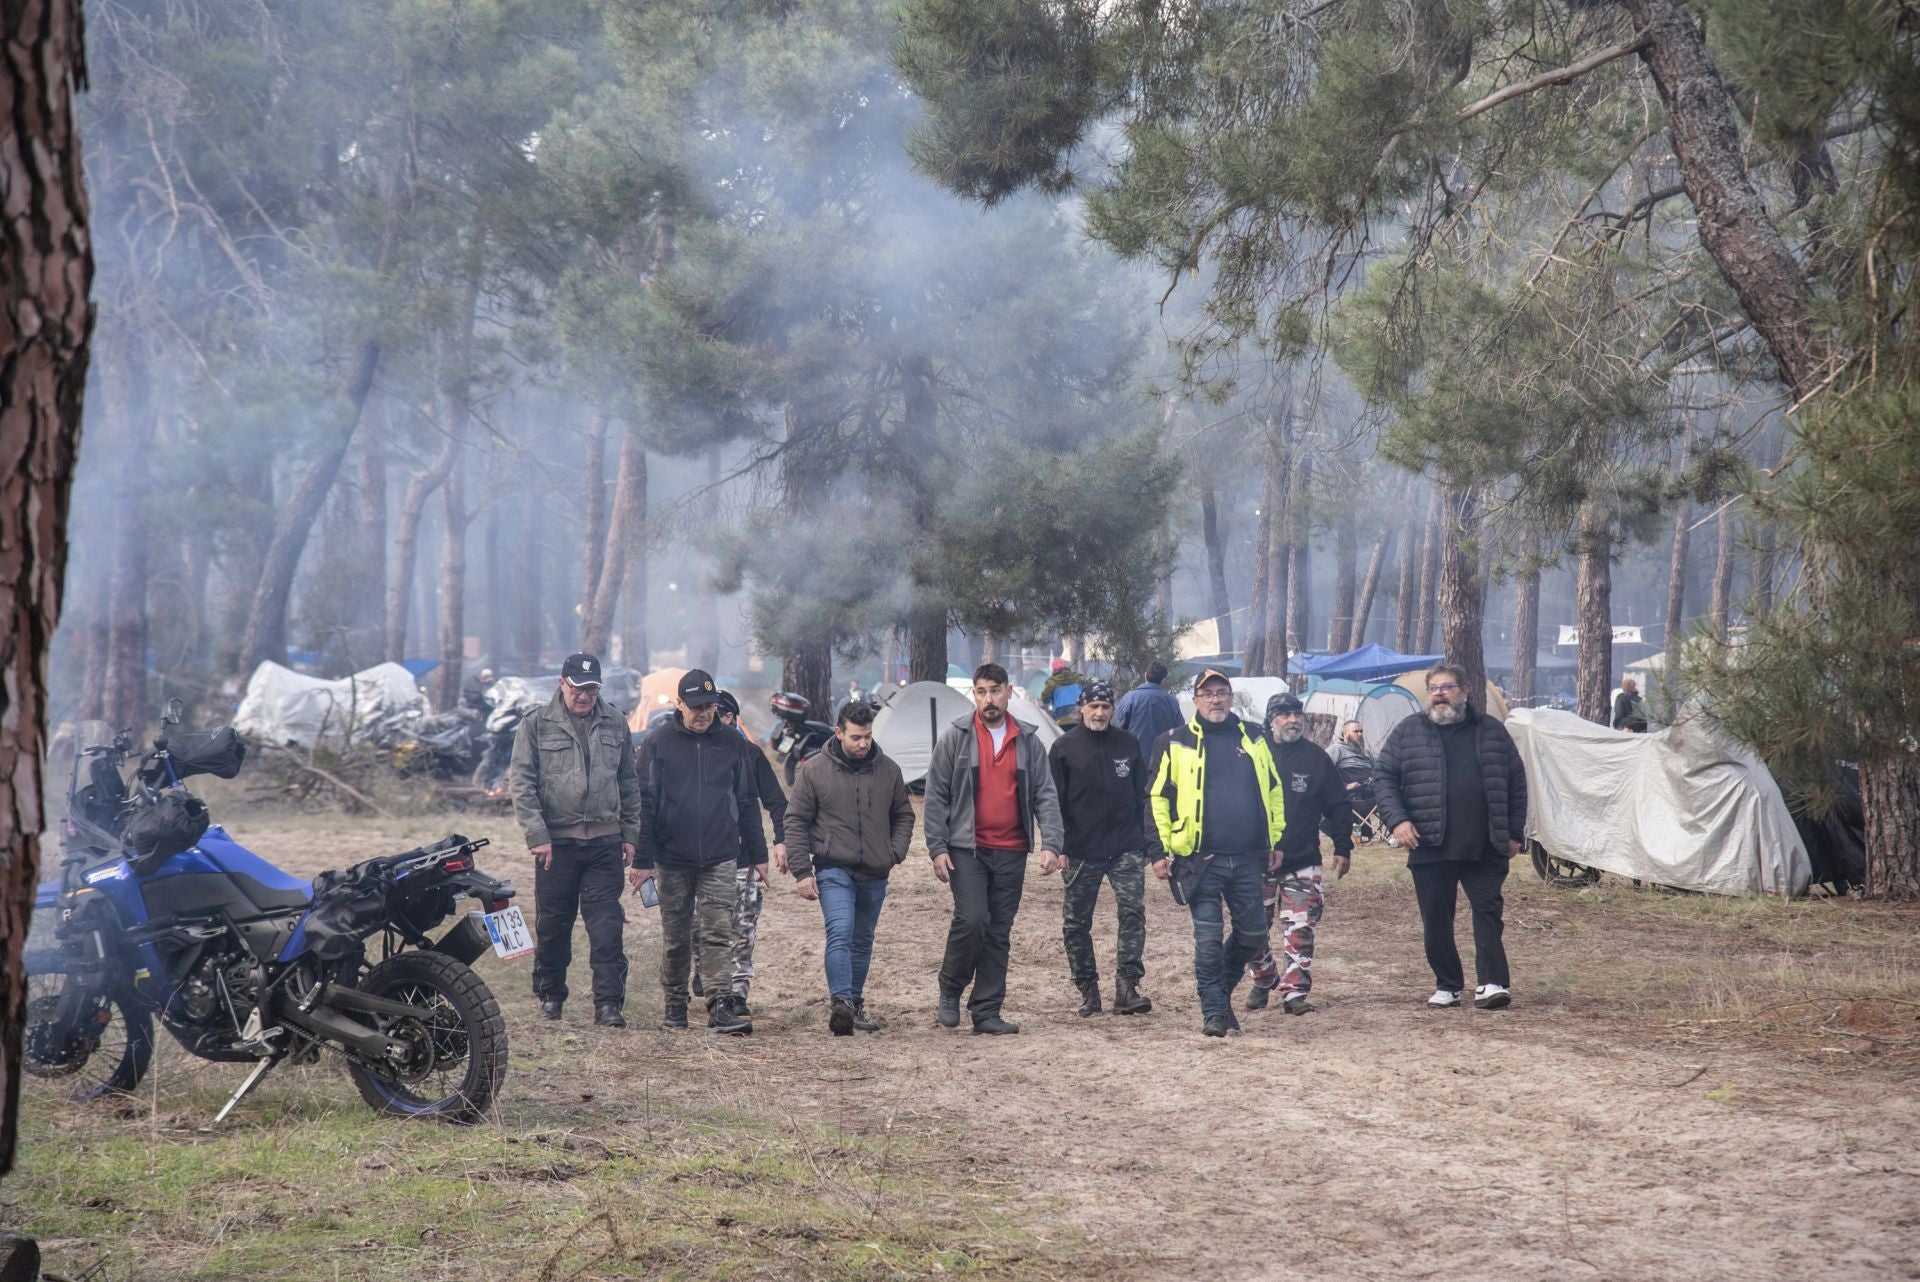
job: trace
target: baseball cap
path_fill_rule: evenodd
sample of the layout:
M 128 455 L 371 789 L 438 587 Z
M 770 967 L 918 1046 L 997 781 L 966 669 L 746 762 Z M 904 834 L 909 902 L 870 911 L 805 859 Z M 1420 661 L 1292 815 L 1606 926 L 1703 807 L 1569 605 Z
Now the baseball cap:
M 686 672 L 679 683 L 677 691 L 679 699 L 689 707 L 698 708 L 718 702 L 719 696 L 712 675 L 702 670 L 694 669 Z
M 1211 682 L 1217 681 L 1231 688 L 1230 678 L 1224 673 L 1212 668 L 1206 668 L 1195 678 L 1194 687 L 1195 692 Z
M 577 652 L 567 657 L 562 666 L 561 676 L 575 686 L 598 686 L 602 684 L 601 664 L 597 657 L 586 652 Z
M 1083 686 L 1079 699 L 1080 704 L 1099 702 L 1113 703 L 1115 699 L 1114 689 L 1110 682 L 1103 680 L 1091 680 Z
M 1265 708 L 1266 719 L 1270 721 L 1275 717 L 1284 713 L 1299 713 L 1304 711 L 1304 706 L 1297 696 L 1288 691 L 1269 697 Z

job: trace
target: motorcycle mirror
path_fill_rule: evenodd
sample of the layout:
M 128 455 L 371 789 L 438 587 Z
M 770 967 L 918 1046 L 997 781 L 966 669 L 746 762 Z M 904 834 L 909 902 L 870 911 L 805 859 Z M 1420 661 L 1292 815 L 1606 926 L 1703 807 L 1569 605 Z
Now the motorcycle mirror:
M 181 699 L 176 697 L 168 699 L 162 713 L 161 720 L 163 725 L 176 725 L 181 723 L 184 713 L 184 707 Z

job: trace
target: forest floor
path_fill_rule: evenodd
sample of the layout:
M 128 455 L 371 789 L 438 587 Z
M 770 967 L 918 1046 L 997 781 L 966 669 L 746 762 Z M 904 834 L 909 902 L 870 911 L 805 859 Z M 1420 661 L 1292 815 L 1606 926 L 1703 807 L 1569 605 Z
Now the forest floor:
M 629 1030 L 592 1027 L 583 936 L 576 947 L 575 999 L 558 1025 L 535 1018 L 526 961 L 479 963 L 507 1012 L 513 1060 L 494 1123 L 480 1127 L 407 1126 L 373 1119 L 331 1065 L 276 1072 L 218 1133 L 202 1129 L 243 1070 L 191 1061 L 165 1040 L 137 1100 L 84 1107 L 30 1092 L 21 1168 L 0 1189 L 0 1220 L 40 1235 L 54 1271 L 120 1279 L 844 1277 L 1331 1279 L 1920 1278 L 1920 914 L 1850 901 L 1725 901 L 1606 885 L 1579 891 L 1550 888 L 1520 866 L 1509 880 L 1507 926 L 1516 1000 L 1507 1012 L 1431 1011 L 1410 882 L 1396 851 L 1362 847 L 1352 876 L 1329 889 L 1311 1014 L 1243 1013 L 1244 1036 L 1201 1038 L 1186 914 L 1151 885 L 1146 1016 L 1077 1019 L 1061 946 L 1059 878 L 1031 874 L 1015 932 L 1008 1007 L 1020 1036 L 982 1039 L 938 1027 L 931 1010 L 950 901 L 915 845 L 881 919 L 867 1004 L 889 1023 L 880 1035 L 826 1035 L 819 911 L 777 877 L 761 924 L 751 1039 L 660 1032 L 658 915 L 628 898 Z M 457 830 L 495 839 L 481 865 L 531 891 L 531 862 L 503 813 L 370 821 L 265 813 L 228 816 L 236 838 L 291 870 L 308 874 Z M 1112 909 L 1104 896 L 1096 925 L 1103 975 L 1111 975 Z

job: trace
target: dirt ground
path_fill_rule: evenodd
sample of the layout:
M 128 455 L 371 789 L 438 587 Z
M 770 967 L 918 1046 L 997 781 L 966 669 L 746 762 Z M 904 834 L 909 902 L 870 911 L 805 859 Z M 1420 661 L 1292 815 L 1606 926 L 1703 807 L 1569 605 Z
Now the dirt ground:
M 482 964 L 507 1010 L 516 1063 L 502 1097 L 503 1121 L 578 1112 L 581 1127 L 632 1127 L 654 1100 L 694 1102 L 769 1118 L 806 1116 L 855 1131 L 940 1136 L 951 1178 L 986 1188 L 1044 1238 L 1063 1225 L 1109 1278 L 1263 1279 L 1299 1273 L 1327 1279 L 1920 1277 L 1920 1078 L 1912 1059 L 1878 1052 L 1914 1043 L 1920 1006 L 1892 998 L 1893 1028 L 1772 1044 L 1741 1021 L 1674 1017 L 1675 977 L 1745 974 L 1764 989 L 1768 968 L 1821 963 L 1737 923 L 1704 928 L 1550 889 L 1519 868 L 1509 882 L 1508 936 L 1516 999 L 1508 1012 L 1430 1011 L 1411 887 L 1396 851 L 1362 848 L 1355 875 L 1329 890 L 1311 1014 L 1243 1013 L 1244 1036 L 1201 1038 L 1187 917 L 1157 884 L 1149 887 L 1148 1016 L 1077 1019 L 1061 946 L 1059 879 L 1031 871 L 1016 928 L 1007 1014 L 1023 1026 L 1019 1037 L 979 1038 L 938 1027 L 931 1010 L 951 899 L 915 853 L 895 877 L 879 930 L 867 1004 L 889 1022 L 883 1034 L 836 1040 L 825 1033 L 820 914 L 777 877 L 761 924 L 752 1039 L 658 1032 L 659 916 L 628 898 L 629 1031 L 591 1028 L 583 936 L 575 949 L 574 1000 L 559 1026 L 534 1020 L 524 961 Z M 506 815 L 429 820 L 231 819 L 236 838 L 303 874 L 403 847 L 452 829 L 495 838 L 481 866 L 517 881 L 531 917 L 531 864 Z M 1111 976 L 1112 908 L 1103 895 L 1096 934 L 1104 976 Z

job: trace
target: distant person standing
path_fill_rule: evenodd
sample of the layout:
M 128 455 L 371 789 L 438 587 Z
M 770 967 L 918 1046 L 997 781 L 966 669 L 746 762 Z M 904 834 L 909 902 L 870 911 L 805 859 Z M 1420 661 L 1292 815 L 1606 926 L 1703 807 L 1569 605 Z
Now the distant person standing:
M 1266 950 L 1268 929 L 1263 894 L 1264 875 L 1280 866 L 1279 845 L 1286 829 L 1285 800 L 1266 734 L 1233 714 L 1230 679 L 1209 668 L 1200 674 L 1195 687 L 1196 714 L 1192 723 L 1167 732 L 1154 747 L 1148 796 L 1154 826 L 1146 833 L 1154 874 L 1172 881 L 1176 900 L 1189 908 L 1195 937 L 1195 982 L 1202 1009 L 1204 1036 L 1224 1037 L 1240 1028 L 1232 1009 L 1232 994 L 1248 964 Z M 1233 929 L 1222 938 L 1227 920 Z
M 628 964 L 623 948 L 624 913 L 621 904 L 621 868 L 633 856 L 641 836 L 642 802 L 635 757 L 624 718 L 600 697 L 602 669 L 597 656 L 578 652 L 566 658 L 553 700 L 521 718 L 507 771 L 515 815 L 534 860 L 536 944 L 531 984 L 543 1019 L 559 1020 L 569 992 L 567 981 L 575 917 L 583 918 L 589 938 L 596 1025 L 625 1027 L 623 1012 Z
M 1622 681 L 1620 690 L 1615 699 L 1612 720 L 1612 728 L 1633 733 L 1647 733 L 1650 725 L 1648 716 L 1635 678 L 1627 675 Z
M 1279 845 L 1281 861 L 1266 877 L 1264 895 L 1269 932 L 1268 947 L 1252 964 L 1252 985 L 1245 1003 L 1248 1010 L 1265 1008 L 1273 991 L 1278 988 L 1286 1014 L 1308 1013 L 1317 929 L 1324 912 L 1324 870 L 1320 842 L 1322 830 L 1332 841 L 1331 864 L 1337 881 L 1349 873 L 1353 841 L 1353 814 L 1345 784 L 1328 753 L 1306 738 L 1306 716 L 1300 699 L 1289 692 L 1271 696 L 1266 706 L 1269 740 L 1285 797 L 1286 828 Z M 1274 925 L 1278 924 L 1280 948 L 1274 948 Z M 1285 955 L 1284 971 L 1275 953 Z
M 1168 665 L 1155 659 L 1147 666 L 1143 681 L 1121 697 L 1115 709 L 1113 725 L 1133 735 L 1149 759 L 1161 735 L 1186 723 L 1178 700 L 1162 686 L 1168 675 Z
M 1150 1012 L 1152 1002 L 1137 990 L 1144 973 L 1146 767 L 1139 743 L 1126 731 L 1113 726 L 1114 692 L 1110 682 L 1095 680 L 1082 687 L 1078 725 L 1060 736 L 1048 753 L 1063 822 L 1063 933 L 1071 980 L 1083 998 L 1077 1012 L 1085 1018 L 1100 1013 L 1102 1006 L 1092 935 L 1092 918 L 1103 879 L 1113 886 L 1117 921 L 1115 1013 L 1126 1015 Z
M 674 716 L 646 736 L 637 757 L 643 819 L 630 882 L 637 893 L 644 881 L 658 877 L 664 953 L 659 977 L 665 996 L 664 1028 L 687 1029 L 689 964 L 697 946 L 703 972 L 710 977 L 731 974 L 732 917 L 737 897 L 736 871 L 747 868 L 765 882 L 767 853 L 752 768 L 735 732 L 717 724 L 718 693 L 710 674 L 698 669 L 686 672 L 677 688 Z M 709 1032 L 750 1035 L 752 1026 L 729 991 L 707 994 Z
M 829 1031 L 838 1037 L 882 1027 L 864 1007 L 864 987 L 870 965 L 873 941 L 892 870 L 906 858 L 915 821 L 900 767 L 882 752 L 873 737 L 874 707 L 857 700 L 841 708 L 833 740 L 799 767 L 788 812 L 790 841 L 789 864 L 797 895 L 820 903 L 826 930 L 824 965 L 829 993 Z
M 934 749 L 925 782 L 924 835 L 936 876 L 949 885 L 955 902 L 946 951 L 939 975 L 938 1020 L 949 1029 L 960 1024 L 960 996 L 972 986 L 968 1009 L 975 1034 L 1017 1034 L 1019 1026 L 1002 1018 L 1013 921 L 1021 901 L 1033 829 L 1039 828 L 1043 873 L 1055 871 L 1064 839 L 1054 783 L 1036 727 L 1020 723 L 1007 713 L 1012 690 L 1005 669 L 996 663 L 979 665 L 972 680 L 976 712 L 956 720 L 941 736 Z
M 751 1019 L 749 995 L 754 974 L 753 955 L 757 942 L 757 925 L 764 903 L 763 879 L 747 867 L 736 870 L 736 893 L 732 918 L 730 987 L 738 1014 Z M 716 718 L 721 726 L 733 732 L 752 772 L 759 803 L 768 815 L 774 834 L 772 861 L 775 871 L 786 871 L 785 821 L 788 804 L 777 775 L 765 753 L 749 739 L 739 721 L 739 701 L 730 691 L 718 691 Z M 692 996 L 704 996 L 704 977 L 696 954 L 691 987 Z
M 1474 1006 L 1496 1010 L 1510 1005 L 1510 972 L 1503 941 L 1503 882 L 1525 832 L 1528 797 L 1524 766 L 1511 737 L 1499 721 L 1474 709 L 1467 699 L 1465 670 L 1443 662 L 1425 675 L 1429 706 L 1425 716 L 1407 716 L 1392 730 L 1377 757 L 1373 788 L 1379 808 L 1397 843 L 1406 849 L 1423 924 L 1425 951 L 1437 985 L 1429 1006 L 1459 1007 L 1465 983 L 1454 931 L 1457 892 L 1464 891 L 1471 906 L 1477 978 Z

